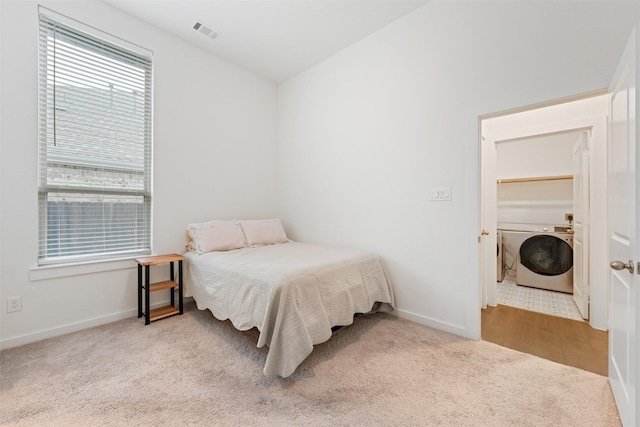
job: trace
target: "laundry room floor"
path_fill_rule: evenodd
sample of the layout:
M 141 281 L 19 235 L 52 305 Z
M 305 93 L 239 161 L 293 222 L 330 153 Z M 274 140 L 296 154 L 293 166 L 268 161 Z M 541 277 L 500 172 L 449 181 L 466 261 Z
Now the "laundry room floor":
M 584 321 L 574 301 L 572 295 L 559 292 L 521 286 L 517 286 L 515 279 L 512 275 L 506 275 L 503 281 L 497 284 L 497 300 L 498 304 L 519 308 L 542 313 L 563 317 L 575 320 Z

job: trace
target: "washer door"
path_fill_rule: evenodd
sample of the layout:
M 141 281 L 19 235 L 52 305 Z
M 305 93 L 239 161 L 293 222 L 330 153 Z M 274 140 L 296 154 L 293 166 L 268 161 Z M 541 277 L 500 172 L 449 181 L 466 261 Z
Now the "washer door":
M 565 273 L 571 269 L 573 265 L 573 250 L 569 244 L 562 239 L 555 236 L 545 235 L 536 235 L 529 238 L 523 242 L 519 250 L 520 256 L 520 263 L 533 272 L 545 276 L 555 276 Z

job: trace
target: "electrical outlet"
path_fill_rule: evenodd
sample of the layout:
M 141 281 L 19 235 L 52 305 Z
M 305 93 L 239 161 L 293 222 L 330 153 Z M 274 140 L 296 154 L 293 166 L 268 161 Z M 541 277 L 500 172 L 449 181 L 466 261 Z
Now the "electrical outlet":
M 13 297 L 7 298 L 7 311 L 8 313 L 20 311 L 22 310 L 22 300 L 20 296 L 16 296 L 18 297 Z

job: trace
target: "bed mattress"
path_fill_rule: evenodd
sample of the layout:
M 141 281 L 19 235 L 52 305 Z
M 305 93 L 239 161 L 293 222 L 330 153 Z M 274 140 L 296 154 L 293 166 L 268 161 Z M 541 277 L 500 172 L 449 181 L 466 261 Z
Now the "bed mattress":
M 331 338 L 332 327 L 350 325 L 354 314 L 375 311 L 392 311 L 394 304 L 392 288 L 381 262 L 376 255 L 350 248 L 291 242 L 287 243 L 219 252 L 211 252 L 200 255 L 191 252 L 186 255 L 185 283 L 187 294 L 192 295 L 199 309 L 209 309 L 218 320 L 230 320 L 238 330 L 248 330 L 255 327 L 260 331 L 257 347 L 267 345 L 269 349 L 263 372 L 267 375 L 289 376 L 312 351 L 314 346 Z

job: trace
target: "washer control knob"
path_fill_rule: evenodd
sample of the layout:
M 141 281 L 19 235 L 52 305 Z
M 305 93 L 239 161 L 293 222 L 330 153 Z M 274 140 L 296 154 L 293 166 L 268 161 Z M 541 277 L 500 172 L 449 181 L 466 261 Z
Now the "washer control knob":
M 545 232 L 548 232 L 549 231 L 549 227 L 548 226 L 545 226 L 541 227 L 541 230 Z

